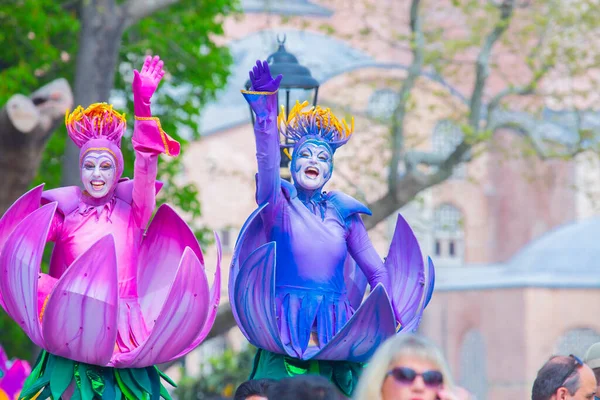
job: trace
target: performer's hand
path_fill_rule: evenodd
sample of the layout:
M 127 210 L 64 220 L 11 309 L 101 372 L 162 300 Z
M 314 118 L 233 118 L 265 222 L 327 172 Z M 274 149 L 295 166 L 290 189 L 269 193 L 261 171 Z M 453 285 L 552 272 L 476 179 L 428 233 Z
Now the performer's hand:
M 155 92 L 161 80 L 165 73 L 163 69 L 164 62 L 157 56 L 147 56 L 144 62 L 141 72 L 134 70 L 134 77 L 132 85 L 132 89 L 134 96 L 134 109 L 136 116 L 150 116 L 150 99 Z
M 253 68 L 249 73 L 250 81 L 252 86 L 250 90 L 257 91 L 274 92 L 279 88 L 279 84 L 283 77 L 280 73 L 274 80 L 271 75 L 269 67 L 267 61 L 262 61 L 258 60 Z

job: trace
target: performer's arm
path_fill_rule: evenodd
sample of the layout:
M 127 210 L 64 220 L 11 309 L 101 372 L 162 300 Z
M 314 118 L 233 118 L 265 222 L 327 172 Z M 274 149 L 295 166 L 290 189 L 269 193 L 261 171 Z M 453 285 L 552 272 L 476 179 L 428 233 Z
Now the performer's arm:
M 274 79 L 271 77 L 267 62 L 259 61 L 250 74 L 252 84 L 251 91 L 241 91 L 256 115 L 256 121 L 254 127 L 258 168 L 257 191 L 256 200 L 259 205 L 267 203 L 274 205 L 277 201 L 281 191 L 280 174 L 279 170 L 280 164 L 280 145 L 277 124 L 277 92 L 281 78 L 281 75 Z
M 47 241 L 54 242 L 58 239 L 61 233 L 64 219 L 62 211 L 56 210 L 51 223 L 47 238 Z
M 347 218 L 348 234 L 347 243 L 350 254 L 352 256 L 367 278 L 370 285 L 373 289 L 378 283 L 383 283 L 385 290 L 391 290 L 388 286 L 388 274 L 386 269 L 382 260 L 373 246 L 363 222 L 358 213 L 354 214 Z
M 134 70 L 134 80 L 132 85 L 134 97 L 135 124 L 132 140 L 135 153 L 133 189 L 133 200 L 132 204 L 135 222 L 140 229 L 145 229 L 150 219 L 156 203 L 156 192 L 155 185 L 157 174 L 158 156 L 162 153 L 172 156 L 178 156 L 181 147 L 178 142 L 171 138 L 162 130 L 159 119 L 151 116 L 150 100 L 164 74 L 162 62 L 157 55 L 153 58 L 149 56 L 145 61 L 141 72 Z

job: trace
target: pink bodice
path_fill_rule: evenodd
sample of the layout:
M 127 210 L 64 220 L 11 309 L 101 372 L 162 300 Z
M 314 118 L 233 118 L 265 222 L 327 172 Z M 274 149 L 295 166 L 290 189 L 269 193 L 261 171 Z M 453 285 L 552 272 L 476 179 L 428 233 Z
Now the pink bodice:
M 99 239 L 109 234 L 113 235 L 115 241 L 118 270 L 119 296 L 123 298 L 136 297 L 137 258 L 141 239 L 155 208 L 155 196 L 159 186 L 156 181 L 158 158 L 159 154 L 177 155 L 179 151 L 179 144 L 168 136 L 161 128 L 157 118 L 149 118 L 142 120 L 136 120 L 132 139 L 136 156 L 133 181 L 122 180 L 106 199 L 94 199 L 77 187 L 66 187 L 43 192 L 43 202 L 58 201 L 58 207 L 47 240 L 55 242 L 49 273 L 52 277 L 59 278 L 74 260 Z

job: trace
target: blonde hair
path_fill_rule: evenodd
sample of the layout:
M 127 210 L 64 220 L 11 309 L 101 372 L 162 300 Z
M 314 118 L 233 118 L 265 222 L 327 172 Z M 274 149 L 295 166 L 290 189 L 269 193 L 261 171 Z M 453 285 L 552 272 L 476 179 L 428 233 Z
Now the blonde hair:
M 381 400 L 381 391 L 383 383 L 392 364 L 401 357 L 413 357 L 428 361 L 434 365 L 442 373 L 444 380 L 444 384 L 446 388 L 453 389 L 454 383 L 447 363 L 441 351 L 434 343 L 427 339 L 413 334 L 400 334 L 389 339 L 381 345 L 371 359 L 362 374 L 356 391 L 353 398 L 355 400 Z

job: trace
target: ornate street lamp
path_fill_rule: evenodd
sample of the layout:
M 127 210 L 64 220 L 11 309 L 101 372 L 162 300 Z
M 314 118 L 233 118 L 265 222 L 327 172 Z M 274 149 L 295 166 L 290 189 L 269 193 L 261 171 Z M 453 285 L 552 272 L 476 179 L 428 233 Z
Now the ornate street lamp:
M 285 49 L 285 42 L 286 38 L 284 34 L 283 39 L 277 38 L 279 47 L 276 52 L 270 55 L 267 59 L 273 77 L 282 74 L 283 76 L 280 86 L 278 101 L 278 112 L 281 112 L 279 105 L 284 100 L 285 104 L 286 120 L 289 115 L 290 105 L 290 95 L 292 90 L 303 91 L 314 91 L 312 103 L 316 106 L 319 86 L 319 82 L 313 78 L 310 71 L 307 67 L 300 65 L 296 57 Z M 282 151 L 281 157 L 280 172 L 282 178 L 290 180 L 289 168 L 290 158 Z M 255 117 L 251 109 L 250 110 L 252 124 L 254 127 Z M 250 88 L 251 84 L 249 80 L 244 84 L 247 90 Z

